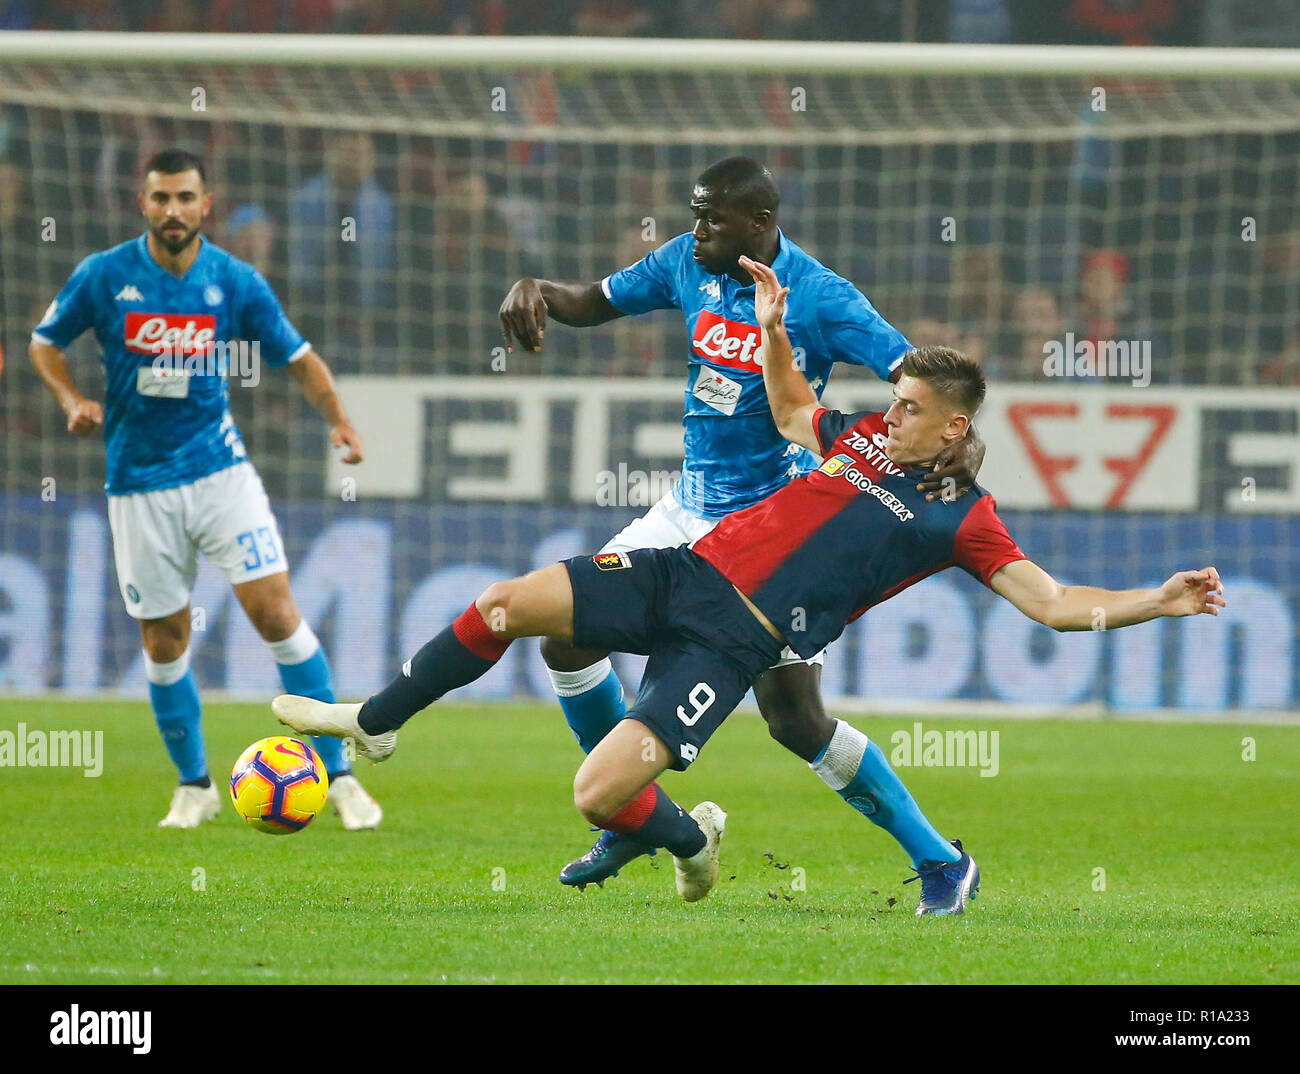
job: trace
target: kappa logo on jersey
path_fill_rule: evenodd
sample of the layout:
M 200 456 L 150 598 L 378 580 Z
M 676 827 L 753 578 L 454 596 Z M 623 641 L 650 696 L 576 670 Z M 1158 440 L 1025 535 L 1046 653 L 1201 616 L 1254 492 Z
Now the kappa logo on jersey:
M 632 564 L 627 553 L 621 551 L 601 553 L 593 556 L 593 561 L 599 570 L 608 571 L 630 568 Z
M 721 290 L 718 281 L 714 279 L 700 286 L 698 290 L 703 291 L 715 299 L 721 299 Z
M 701 312 L 695 324 L 692 340 L 692 348 L 695 354 L 713 363 L 748 371 L 759 371 L 761 367 L 761 333 L 758 326 L 725 319 L 719 315 L 706 310 Z
M 184 355 L 201 354 L 207 352 L 215 341 L 217 319 L 211 314 L 153 314 L 132 312 L 126 315 L 125 332 L 125 345 L 127 350 L 137 353 L 156 355 L 165 352 Z
M 140 302 L 144 301 L 143 295 L 135 285 L 127 284 L 119 291 L 115 297 L 115 301 L 129 301 Z

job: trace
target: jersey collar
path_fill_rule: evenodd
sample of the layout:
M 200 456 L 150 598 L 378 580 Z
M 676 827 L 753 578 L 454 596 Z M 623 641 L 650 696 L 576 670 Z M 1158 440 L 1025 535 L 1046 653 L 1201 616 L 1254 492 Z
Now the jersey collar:
M 785 273 L 793 257 L 791 250 L 791 243 L 785 239 L 783 232 L 778 225 L 777 231 L 779 244 L 777 255 L 772 262 L 771 267 L 778 277 L 782 284 L 786 283 Z M 755 288 L 755 283 L 741 284 L 732 278 L 737 285 L 737 294 L 752 293 Z

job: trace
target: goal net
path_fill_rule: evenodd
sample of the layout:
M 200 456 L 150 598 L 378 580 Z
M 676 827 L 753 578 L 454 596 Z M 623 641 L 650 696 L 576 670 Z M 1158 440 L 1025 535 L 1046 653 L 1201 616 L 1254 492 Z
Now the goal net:
M 784 235 L 854 283 L 915 343 L 947 343 L 982 358 L 991 386 L 979 426 L 990 447 L 981 478 L 1025 551 L 1064 581 L 1138 587 L 1213 561 L 1228 581 L 1227 616 L 1061 636 L 1023 620 L 957 571 L 934 577 L 857 621 L 827 656 L 826 692 L 864 705 L 961 703 L 1275 713 L 1296 708 L 1300 553 L 1300 56 L 1279 50 L 1166 50 L 515 39 L 321 38 L 0 33 L 0 542 L 0 689 L 140 692 L 139 639 L 118 598 L 102 492 L 103 444 L 73 439 L 25 357 L 30 330 L 80 258 L 141 233 L 136 194 L 143 160 L 167 144 L 200 152 L 216 202 L 206 234 L 264 271 L 293 320 L 331 364 L 370 455 L 360 468 L 341 467 L 293 379 L 280 370 L 231 380 L 232 409 L 282 522 L 300 604 L 328 645 L 342 696 L 368 694 L 491 580 L 598 547 L 665 490 L 681 462 L 681 397 L 692 338 L 675 310 L 581 330 L 550 325 L 543 354 L 505 353 L 496 310 L 521 275 L 594 282 L 688 228 L 691 180 L 710 163 L 737 152 L 762 158 L 778 177 Z M 195 663 L 202 685 L 257 697 L 276 686 L 274 667 L 216 571 L 204 565 L 193 598 Z M 470 693 L 480 697 L 550 696 L 535 644 L 521 644 Z M 883 406 L 888 391 L 861 370 L 841 368 L 826 392 L 831 406 Z M 98 349 L 89 334 L 68 352 L 81 390 L 102 399 Z M 637 660 L 619 665 L 632 689 Z

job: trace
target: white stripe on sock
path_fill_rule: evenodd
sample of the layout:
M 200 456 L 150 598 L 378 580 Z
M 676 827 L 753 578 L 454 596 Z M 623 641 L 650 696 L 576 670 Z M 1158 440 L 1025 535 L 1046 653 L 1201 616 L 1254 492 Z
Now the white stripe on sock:
M 869 742 L 867 736 L 842 720 L 836 720 L 836 728 L 821 760 L 809 765 L 831 789 L 839 791 L 849 784 L 856 775 Z
M 547 668 L 556 694 L 560 697 L 571 697 L 586 693 L 603 681 L 613 669 L 609 658 L 605 658 L 586 668 L 575 671 L 561 671 Z

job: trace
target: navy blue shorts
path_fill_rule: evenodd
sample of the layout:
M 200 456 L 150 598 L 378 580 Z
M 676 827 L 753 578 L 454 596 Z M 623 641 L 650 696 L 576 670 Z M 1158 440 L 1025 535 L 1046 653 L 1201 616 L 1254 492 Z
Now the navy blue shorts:
M 649 657 L 635 704 L 626 716 L 646 724 L 674 753 L 674 769 L 684 770 L 758 677 L 779 660 L 784 644 L 761 625 L 726 578 L 705 560 L 685 547 L 646 549 L 578 557 L 565 561 L 574 591 L 574 647 L 645 654 Z

